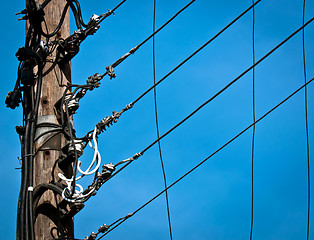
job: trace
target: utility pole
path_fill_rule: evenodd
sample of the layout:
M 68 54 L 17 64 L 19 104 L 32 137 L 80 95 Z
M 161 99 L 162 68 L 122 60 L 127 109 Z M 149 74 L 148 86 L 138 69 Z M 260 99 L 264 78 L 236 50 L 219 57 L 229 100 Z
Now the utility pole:
M 39 240 L 43 239 L 66 238 L 74 238 L 74 224 L 73 217 L 65 219 L 60 219 L 60 204 L 62 201 L 62 197 L 51 190 L 47 190 L 40 196 L 40 200 L 34 210 L 35 214 L 34 219 L 35 238 Z M 43 77 L 42 86 L 42 90 L 38 114 L 37 125 L 43 123 L 57 123 L 54 108 L 56 102 L 62 97 L 65 88 L 60 86 L 60 84 L 66 85 L 71 82 L 71 68 L 69 62 L 62 65 L 57 64 L 52 71 Z M 57 174 L 59 170 L 56 161 L 65 142 L 64 138 L 61 133 L 46 142 L 47 138 L 52 137 L 49 134 L 35 142 L 35 148 L 34 152 L 38 151 L 34 159 L 34 166 L 33 170 L 34 178 L 34 188 L 40 184 L 49 183 L 53 181 L 58 181 Z M 59 23 L 65 4 L 68 2 L 64 0 L 53 0 L 44 9 L 45 15 L 45 19 L 47 27 L 42 22 L 42 27 L 44 31 L 49 32 L 53 31 Z M 64 21 L 61 28 L 55 38 L 67 38 L 70 34 L 70 16 L 68 10 Z M 48 57 L 44 72 L 45 72 L 53 65 L 48 61 L 55 59 L 56 51 Z M 46 131 L 48 129 L 36 127 L 36 136 L 42 131 Z M 41 0 L 37 3 L 42 4 L 45 0 Z
M 113 9 L 99 16 L 94 13 L 87 24 L 83 21 L 79 2 L 66 0 L 26 0 L 26 8 L 19 13 L 23 15 L 19 20 L 26 20 L 26 32 L 25 45 L 17 51 L 16 56 L 20 62 L 18 68 L 18 74 L 14 89 L 8 93 L 5 102 L 8 108 L 15 109 L 22 102 L 23 110 L 23 125 L 15 127 L 21 139 L 21 185 L 18 204 L 17 225 L 17 240 L 54 239 L 74 239 L 74 215 L 84 207 L 84 202 L 96 194 L 105 181 L 109 179 L 115 168 L 112 164 L 104 164 L 100 173 L 98 170 L 102 159 L 97 149 L 97 135 L 111 125 L 126 109 L 121 112 L 114 112 L 113 116 L 107 117 L 97 124 L 95 129 L 82 138 L 76 138 L 72 116 L 78 108 L 80 99 L 89 91 L 99 87 L 99 82 L 107 73 L 110 77 L 114 77 L 112 65 L 104 75 L 95 74 L 90 76 L 84 85 L 71 85 L 71 70 L 70 61 L 79 51 L 80 45 L 87 37 L 96 33 L 104 19 L 113 14 L 115 10 L 127 0 L 124 0 Z M 79 166 L 78 160 L 87 144 L 91 144 L 92 140 L 95 145 L 95 157 L 89 168 L 83 173 Z M 79 171 L 83 174 L 78 179 L 88 175 L 95 174 L 93 182 L 84 190 L 80 184 L 76 184 L 76 176 Z M 70 22 L 69 7 L 72 10 L 78 30 L 70 36 Z M 97 162 L 96 169 L 90 170 L 96 160 Z M 106 231 L 107 227 L 102 227 L 100 232 Z M 121 60 L 117 64 L 124 60 L 128 55 Z

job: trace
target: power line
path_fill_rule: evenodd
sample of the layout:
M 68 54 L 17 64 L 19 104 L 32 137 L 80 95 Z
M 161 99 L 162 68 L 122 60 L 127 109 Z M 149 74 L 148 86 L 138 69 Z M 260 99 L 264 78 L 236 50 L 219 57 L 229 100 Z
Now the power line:
M 251 155 L 252 153 L 251 160 L 251 214 L 250 235 L 250 240 L 252 240 L 253 235 L 254 215 L 254 162 L 255 142 L 255 129 L 256 127 L 254 123 L 252 133 L 252 150 Z M 255 65 L 255 60 L 256 62 L 255 55 L 255 7 L 253 7 L 252 12 L 252 55 L 253 65 Z M 253 122 L 257 121 L 256 120 L 255 101 L 255 67 L 253 67 L 252 72 L 252 104 Z M 255 0 L 252 0 L 253 4 Z
M 178 65 L 166 75 L 155 84 L 148 89 L 133 102 L 133 104 L 134 104 L 140 100 L 142 98 L 156 86 L 160 84 L 162 82 L 168 77 L 172 74 L 183 65 L 187 62 L 199 52 L 218 37 L 225 31 L 241 18 L 244 15 L 249 11 L 257 4 L 262 0 L 258 0 L 257 2 L 252 5 L 227 25 L 213 37 L 205 43 L 199 48 L 195 51 L 187 58 Z
M 128 215 L 130 217 L 126 218 L 125 218 L 116 225 L 113 227 L 100 237 L 99 236 L 98 240 L 102 238 L 108 234 L 119 226 L 128 219 L 133 216 L 144 208 L 160 196 L 166 191 L 173 187 L 175 185 L 202 165 L 215 155 L 226 147 L 231 143 L 242 135 L 249 130 L 249 129 L 262 120 L 280 106 L 300 91 L 306 86 L 313 81 L 314 81 L 314 78 L 313 78 L 305 84 L 300 87 L 291 94 L 286 98 L 279 103 L 262 116 L 239 133 L 234 137 L 227 142 L 198 164 L 179 178 L 165 189 L 163 190 L 148 201 L 132 213 Z
M 247 73 L 259 64 L 268 57 L 279 48 L 283 45 L 290 39 L 304 28 L 310 23 L 314 20 L 314 17 L 313 17 L 303 25 L 291 34 L 265 55 L 261 58 L 254 64 L 247 69 L 223 88 L 210 98 L 202 104 L 191 113 L 178 123 L 161 136 L 153 142 L 140 152 L 135 154 L 134 156 L 128 159 L 123 161 L 123 163 L 125 162 L 127 163 L 123 166 L 112 175 L 108 180 L 115 176 L 116 175 L 130 164 L 141 156 L 149 149 L 153 146 L 159 141 L 165 137 L 185 122 L 205 106 L 212 101 L 226 90 L 232 85 L 245 75 Z M 133 106 L 136 101 L 132 103 Z M 253 5 L 249 8 L 251 8 L 255 5 Z M 153 90 L 153 87 L 149 88 Z M 140 99 L 141 97 L 137 98 Z
M 223 88 L 219 91 L 217 93 L 202 104 L 196 109 L 186 117 L 173 127 L 164 134 L 158 139 L 156 140 L 148 146 L 143 150 L 141 151 L 140 155 L 142 155 L 160 140 L 162 139 L 181 125 L 205 106 L 212 101 L 236 82 L 241 78 L 247 73 L 254 68 L 273 53 L 275 51 L 300 31 L 306 26 L 314 20 L 314 17 L 290 35 L 284 40 L 280 43 L 274 48 L 261 58 L 254 64 L 242 73 Z
M 116 76 L 114 72 L 114 68 L 116 67 L 129 57 L 129 56 L 133 54 L 143 45 L 159 32 L 171 22 L 181 13 L 186 9 L 193 3 L 197 0 L 192 0 L 186 5 L 182 8 L 166 22 L 160 27 L 150 35 L 143 41 L 121 57 L 112 64 L 111 65 L 106 67 L 106 71 L 107 70 L 104 74 L 100 75 L 102 79 L 105 75 L 109 75 L 111 79 L 112 78 L 115 78 Z
M 311 191 L 311 183 L 310 178 L 311 180 L 310 169 L 310 162 L 309 135 L 308 114 L 308 104 L 307 89 L 307 85 L 305 85 L 304 91 L 305 101 L 305 115 L 306 135 L 306 143 L 307 163 L 307 175 L 308 187 L 307 191 L 308 191 L 307 221 L 307 240 L 309 240 L 310 234 L 310 211 Z M 302 32 L 302 39 L 303 59 L 304 79 L 304 83 L 306 84 L 307 83 L 307 74 L 306 61 L 305 40 L 305 29 L 303 29 Z M 306 0 L 304 0 L 303 5 L 303 18 L 302 23 L 304 24 L 305 20 Z
M 184 64 L 199 52 L 205 47 L 219 36 L 230 27 L 238 20 L 247 13 L 250 9 L 261 1 L 262 0 L 259 0 L 252 5 L 238 16 L 232 21 L 228 24 L 220 31 L 213 37 L 194 52 L 187 58 L 178 65 L 161 79 L 153 85 L 148 89 L 134 101 L 126 106 L 128 107 L 126 108 L 125 108 L 119 113 L 119 117 L 125 112 L 130 109 L 148 93 L 152 90 L 159 84 L 172 74 Z M 117 164 L 116 165 L 116 166 L 121 164 L 123 163 L 127 163 L 119 169 L 115 171 L 113 175 L 105 181 L 111 180 L 110 179 L 112 178 L 120 172 L 140 156 L 146 151 L 154 145 L 160 140 L 184 122 L 193 115 L 201 108 L 205 105 L 210 101 L 209 99 L 209 101 L 202 106 L 201 106 L 186 118 L 179 123 L 162 136 L 155 141 L 144 150 L 140 153 L 135 154 L 134 156 L 128 159 L 122 161 Z M 240 78 L 248 72 L 252 67 L 245 72 L 237 78 Z M 217 96 L 222 92 L 226 89 L 222 89 L 217 95 Z M 116 119 L 112 116 L 111 117 L 112 119 Z M 233 81 L 237 81 L 239 79 L 237 79 Z M 102 78 L 101 74 L 99 76 Z M 225 87 L 228 88 L 229 86 Z M 214 98 L 216 97 L 215 95 Z
M 157 138 L 160 138 L 159 124 L 158 117 L 157 96 L 157 93 L 156 86 L 154 88 L 154 104 L 155 114 L 156 130 Z M 170 238 L 171 240 L 173 239 L 172 232 L 172 227 L 170 213 L 169 199 L 168 195 L 168 191 L 165 192 L 166 205 L 167 213 L 168 223 Z M 165 169 L 163 159 L 161 145 L 160 141 L 158 141 L 158 147 L 160 160 L 162 169 L 164 185 L 165 189 L 167 188 L 167 181 Z M 156 83 L 156 66 L 155 45 L 155 36 L 153 36 L 153 80 L 154 86 Z M 156 18 L 156 0 L 154 0 L 153 3 L 153 32 L 155 32 Z
M 269 56 L 281 46 L 300 31 L 303 29 L 310 23 L 314 20 L 314 17 L 313 17 L 299 28 L 291 34 L 274 48 L 245 71 L 227 85 L 212 97 L 195 110 L 189 115 L 176 125 L 147 147 L 141 152 L 137 155 L 140 155 L 135 158 L 136 159 L 160 140 L 166 136 L 176 128 L 182 124 L 187 120 L 208 103 L 210 102 L 218 96 L 248 72 L 255 67 L 265 59 Z M 314 80 L 314 78 L 305 84 L 276 106 L 256 121 L 241 132 L 235 137 L 229 141 L 207 158 L 172 184 L 165 189 L 133 213 L 133 215 L 139 211 L 163 193 L 185 177 L 205 162 L 214 155 L 220 151 L 229 144 L 253 126 L 260 121 L 277 108 L 306 86 L 308 84 Z M 122 167 L 112 176 L 114 176 L 134 161 L 134 159 L 129 161 Z M 124 219 L 114 227 L 98 239 L 100 239 L 125 221 L 127 219 Z

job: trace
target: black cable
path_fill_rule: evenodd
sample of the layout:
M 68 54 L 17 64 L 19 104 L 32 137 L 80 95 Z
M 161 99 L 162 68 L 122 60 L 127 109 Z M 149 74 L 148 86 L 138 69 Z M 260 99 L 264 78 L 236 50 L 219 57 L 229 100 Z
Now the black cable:
M 32 102 L 32 106 L 34 106 L 32 112 L 32 118 L 30 122 L 30 135 L 28 151 L 29 157 L 28 155 L 29 168 L 28 179 L 27 200 L 27 213 L 29 220 L 28 229 L 29 235 L 28 239 L 31 240 L 35 240 L 34 226 L 33 211 L 33 192 L 31 189 L 33 186 L 33 163 L 34 157 L 33 153 L 34 147 L 35 125 L 37 121 L 37 117 L 35 107 L 35 101 L 34 96 L 35 98 L 34 90 L 34 86 L 32 86 L 31 89 L 31 93 L 32 99 L 31 97 Z
M 154 104 L 155 114 L 156 130 L 157 138 L 161 137 L 160 136 L 159 125 L 158 116 L 157 95 L 156 87 L 154 87 Z M 169 232 L 170 238 L 171 240 L 173 239 L 172 232 L 170 210 L 169 202 L 168 191 L 165 192 L 166 206 L 167 213 Z M 164 185 L 165 189 L 167 188 L 167 181 L 165 169 L 163 159 L 161 145 L 160 141 L 158 141 L 158 147 L 160 160 L 162 169 Z M 152 40 L 153 42 L 153 80 L 154 86 L 156 83 L 156 66 L 155 45 L 155 37 L 154 35 Z M 153 32 L 155 32 L 156 20 L 156 0 L 154 0 L 153 3 Z
M 40 32 L 38 32 L 39 26 L 33 18 L 30 24 L 26 37 L 24 50 L 20 49 L 17 55 L 20 61 L 18 79 L 17 84 L 19 85 L 21 81 L 21 72 L 26 64 L 31 66 L 32 70 L 37 64 L 38 68 L 36 90 L 35 89 L 35 78 L 29 78 L 29 82 L 23 83 L 23 87 L 20 86 L 20 90 L 23 90 L 23 124 L 25 129 L 23 134 L 21 151 L 22 153 L 22 165 L 21 188 L 19 202 L 17 229 L 17 239 L 22 240 L 26 239 L 29 240 L 35 240 L 33 210 L 33 194 L 32 189 L 33 181 L 34 139 L 40 98 L 42 79 L 43 61 L 37 53 L 38 48 L 41 38 Z M 34 0 L 28 0 L 26 7 L 29 14 L 33 14 L 34 9 L 37 9 L 36 4 Z
M 79 21 L 81 25 L 82 26 L 86 28 L 87 26 L 87 25 L 83 20 L 81 9 L 80 4 L 77 0 L 72 0 L 72 2 L 74 2 L 76 4 L 78 16 Z
M 49 32 L 45 33 L 41 28 L 41 33 L 44 37 L 48 38 L 52 37 L 58 33 L 58 32 L 61 28 L 65 19 L 65 17 L 67 13 L 67 11 L 70 5 L 69 2 L 67 2 L 64 8 L 59 22 L 57 26 L 53 32 L 51 33 L 47 33 Z
M 144 208 L 160 196 L 166 191 L 171 188 L 202 165 L 215 155 L 226 147 L 231 143 L 242 135 L 252 127 L 256 124 L 262 120 L 280 106 L 300 91 L 306 86 L 314 80 L 314 78 L 312 78 L 312 79 L 302 86 L 295 91 L 266 113 L 261 117 L 247 127 L 227 142 L 198 164 L 179 178 L 165 189 L 163 190 L 148 201 L 136 210 L 131 214 L 129 214 L 130 217 L 123 220 L 104 234 L 100 237 L 99 236 L 98 240 L 102 238 L 106 235 L 108 234 L 128 219 L 133 216 Z
M 79 2 L 76 0 L 65 0 L 69 3 L 73 3 L 73 1 L 76 5 L 77 11 L 74 6 L 73 4 L 73 10 L 74 8 L 77 16 L 75 17 L 79 20 L 75 22 L 77 23 L 75 24 L 79 23 L 79 25 L 82 25 L 83 27 L 87 27 L 87 26 L 84 22 L 82 18 L 81 8 Z M 42 9 L 43 9 L 52 1 L 50 0 L 45 0 L 41 5 Z
M 20 208 L 18 212 L 18 232 L 17 236 L 20 240 L 24 239 L 35 240 L 34 232 L 32 204 L 33 202 L 32 192 L 33 178 L 33 160 L 34 156 L 33 152 L 34 148 L 34 141 L 37 118 L 40 99 L 42 79 L 42 72 L 43 68 L 42 61 L 38 54 L 34 52 L 35 46 L 31 45 L 31 51 L 27 53 L 26 61 L 31 65 L 32 69 L 36 64 L 38 67 L 36 90 L 34 89 L 35 83 L 35 79 L 28 79 L 34 82 L 24 83 L 23 89 L 24 93 L 23 98 L 23 110 L 25 131 L 24 132 L 22 144 L 22 174 L 21 187 Z M 25 67 L 25 62 L 20 64 L 19 72 Z M 31 44 L 38 42 L 31 40 Z M 32 36 L 37 38 L 37 33 Z M 19 77 L 20 79 L 20 72 Z
M 49 4 L 51 0 L 45 0 L 41 5 L 41 6 L 43 9 Z
M 255 142 L 255 131 L 256 127 L 254 123 L 252 133 L 252 150 L 251 155 L 252 153 L 251 160 L 251 214 L 250 235 L 250 240 L 252 240 L 253 235 L 254 215 L 254 162 Z M 252 61 L 254 66 L 256 61 L 255 56 L 255 7 L 253 7 L 252 12 Z M 253 67 L 252 72 L 252 104 L 253 122 L 257 121 L 256 120 L 255 101 L 255 67 Z M 252 0 L 253 5 L 255 1 L 256 0 Z
M 82 18 L 81 10 L 79 2 L 76 0 L 66 0 L 67 2 L 65 6 L 61 15 L 61 17 L 57 26 L 53 32 L 51 33 L 46 33 L 41 29 L 40 28 L 40 32 L 44 37 L 48 38 L 52 37 L 58 33 L 58 32 L 61 28 L 64 22 L 67 11 L 69 7 L 70 7 L 74 16 L 75 22 L 78 29 L 82 29 L 82 27 L 80 26 L 87 27 Z M 44 2 L 42 5 L 42 9 L 43 8 L 49 3 Z M 73 2 L 76 4 L 77 8 L 75 8 L 75 6 L 73 3 Z
M 307 221 L 307 240 L 309 240 L 310 234 L 310 212 L 311 192 L 311 183 L 310 178 L 311 180 L 310 169 L 310 152 L 309 135 L 308 114 L 308 103 L 307 90 L 307 86 L 306 84 L 304 89 L 305 101 L 305 115 L 306 135 L 306 140 L 307 160 L 307 175 L 308 187 L 307 191 L 308 191 Z M 303 29 L 302 32 L 302 38 L 303 58 L 304 79 L 304 80 L 305 85 L 307 82 L 307 74 L 306 61 L 305 40 L 305 29 Z M 305 20 L 306 0 L 304 0 L 303 5 L 303 19 L 302 23 L 305 24 Z

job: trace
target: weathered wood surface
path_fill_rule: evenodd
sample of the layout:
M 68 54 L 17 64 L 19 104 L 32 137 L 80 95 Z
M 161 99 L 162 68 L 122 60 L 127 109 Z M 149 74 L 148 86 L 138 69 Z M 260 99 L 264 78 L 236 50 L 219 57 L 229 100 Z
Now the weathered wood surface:
M 37 209 L 39 213 L 35 221 L 35 235 L 37 240 L 65 237 L 74 237 L 74 228 L 73 219 L 71 219 L 65 223 L 59 221 L 56 206 L 61 200 L 60 196 L 56 196 L 52 191 L 47 191 L 41 198 Z M 63 84 L 70 82 L 71 71 L 70 64 L 63 69 L 64 73 L 61 72 L 57 65 L 55 71 L 51 71 L 48 75 L 43 78 L 41 100 L 39 110 L 39 116 L 54 115 L 54 105 L 58 99 L 59 100 L 63 93 L 64 89 L 59 86 L 58 79 L 61 80 L 61 75 L 62 73 Z M 52 181 L 52 170 L 56 160 L 59 156 L 59 150 L 46 149 L 46 150 L 39 151 L 34 160 L 34 186 L 35 186 L 41 183 L 48 183 Z M 64 0 L 52 0 L 45 8 L 45 17 L 49 32 L 52 32 L 58 24 L 64 7 L 67 2 Z M 68 11 L 63 25 L 59 33 L 60 38 L 67 38 L 70 34 L 70 17 Z M 58 147 L 61 148 L 64 141 L 63 137 L 61 136 L 61 142 L 57 143 Z M 57 173 L 61 170 L 56 169 L 55 174 L 55 179 L 58 180 Z M 44 69 L 48 69 L 51 65 L 51 63 L 47 63 Z M 55 56 L 55 52 L 54 54 L 47 59 L 49 60 L 53 60 Z M 44 32 L 47 29 L 43 23 L 43 25 Z M 39 4 L 43 2 L 43 0 L 39 0 Z M 51 40 L 54 40 L 54 36 Z

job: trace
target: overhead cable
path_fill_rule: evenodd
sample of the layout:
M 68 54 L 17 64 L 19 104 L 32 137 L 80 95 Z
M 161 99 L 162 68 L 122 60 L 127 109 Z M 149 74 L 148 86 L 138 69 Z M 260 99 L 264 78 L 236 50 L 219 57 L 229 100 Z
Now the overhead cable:
M 157 95 L 157 91 L 155 86 L 154 88 L 154 104 L 155 114 L 156 134 L 158 139 L 160 137 L 159 126 L 158 116 Z M 166 208 L 167 212 L 168 224 L 170 238 L 171 240 L 173 239 L 172 232 L 172 228 L 170 212 L 169 200 L 168 191 L 165 192 Z M 160 161 L 162 170 L 164 187 L 167 188 L 167 181 L 165 169 L 162 152 L 161 145 L 160 141 L 158 141 L 158 148 Z M 155 45 L 155 36 L 153 36 L 152 56 L 153 64 L 153 84 L 155 85 L 156 83 L 156 66 Z M 155 32 L 156 18 L 156 0 L 153 0 L 153 32 Z
M 226 147 L 246 132 L 252 127 L 256 124 L 261 121 L 267 116 L 292 97 L 299 92 L 306 86 L 311 83 L 314 79 L 314 78 L 310 79 L 307 83 L 303 85 L 283 100 L 254 122 L 244 129 L 239 133 L 223 145 L 194 167 L 179 178 L 171 184 L 165 189 L 160 192 L 136 210 L 130 214 L 127 214 L 131 217 L 126 218 L 111 228 L 105 233 L 96 240 L 99 240 L 108 234 L 119 226 L 128 219 L 133 216 L 144 208 L 151 203 L 165 192 L 171 188 L 182 180 L 189 175 L 215 155 Z
M 253 127 L 252 132 L 251 163 L 251 214 L 250 235 L 250 240 L 252 240 L 253 235 L 254 217 L 254 164 L 255 144 L 255 133 L 256 127 L 254 123 Z M 255 54 L 255 7 L 253 7 L 252 12 L 252 60 L 254 66 L 256 61 Z M 253 122 L 257 121 L 256 120 L 255 98 L 255 67 L 253 67 L 252 72 L 252 108 Z M 253 5 L 255 1 L 256 0 L 252 0 Z
M 132 102 L 126 106 L 129 106 L 120 112 L 119 117 L 125 112 L 130 109 L 147 94 L 172 74 L 178 69 L 185 63 L 189 60 L 219 36 L 226 30 L 230 27 L 238 20 L 247 13 L 250 9 L 261 1 L 262 0 L 259 0 L 256 2 L 243 12 L 237 17 L 227 25 L 213 37 L 199 48 L 188 57 L 184 60 L 172 70 L 157 82 L 154 84 L 138 97 Z M 94 76 L 96 75 L 97 77 L 97 81 L 101 81 L 100 80 L 102 76 L 96 73 Z M 88 134 L 92 133 L 90 131 Z
M 104 74 L 100 75 L 101 77 L 102 78 L 106 76 L 107 75 L 111 78 L 115 78 L 116 76 L 116 74 L 114 72 L 114 68 L 118 66 L 120 64 L 131 55 L 133 54 L 143 45 L 160 31 L 172 21 L 182 12 L 189 7 L 192 3 L 196 1 L 197 0 L 193 0 L 191 1 L 181 9 L 173 16 L 159 28 L 138 45 L 134 47 L 128 52 L 121 57 L 112 64 L 111 65 L 106 67 L 106 71 L 107 70 Z
M 251 70 L 258 65 L 264 60 L 267 58 L 274 52 L 283 45 L 290 39 L 294 36 L 314 20 L 314 17 L 313 17 L 303 25 L 291 34 L 265 55 L 261 58 L 258 61 L 243 72 L 237 77 L 219 91 L 206 101 L 197 108 L 191 113 L 178 123 L 161 136 L 141 151 L 141 152 L 137 153 L 138 156 L 142 156 L 145 152 L 153 146 L 159 141 L 165 137 L 185 122 L 205 106 L 225 91 L 236 82 L 240 79 Z M 134 161 L 130 161 L 127 163 L 114 173 L 111 178 L 113 177 L 121 171 L 126 167 Z M 132 103 L 134 106 L 135 101 Z M 152 89 L 154 88 L 149 88 Z
M 304 89 L 305 117 L 306 137 L 306 144 L 307 164 L 307 182 L 308 186 L 307 187 L 308 196 L 307 211 L 307 240 L 311 239 L 310 238 L 310 213 L 311 207 L 310 209 L 311 203 L 310 205 L 311 199 L 311 184 L 310 163 L 310 151 L 309 134 L 308 113 L 308 95 L 307 86 L 306 84 Z M 307 74 L 306 59 L 305 38 L 305 30 L 303 27 L 302 34 L 302 44 L 303 60 L 304 80 L 305 85 L 307 82 Z M 305 21 L 306 1 L 307 0 L 304 0 L 303 5 L 302 24 L 303 22 L 304 25 Z

